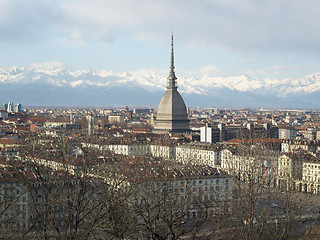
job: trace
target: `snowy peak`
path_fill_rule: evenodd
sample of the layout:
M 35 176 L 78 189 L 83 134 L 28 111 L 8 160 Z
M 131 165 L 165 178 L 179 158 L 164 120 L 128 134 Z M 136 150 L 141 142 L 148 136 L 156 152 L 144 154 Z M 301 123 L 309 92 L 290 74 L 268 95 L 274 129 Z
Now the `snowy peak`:
M 62 64 L 58 62 L 51 62 L 40 64 L 31 64 L 30 66 L 21 68 L 14 66 L 7 69 L 0 69 L 0 90 L 0 94 L 5 95 L 3 91 L 7 91 L 6 94 L 15 95 L 15 92 L 9 93 L 10 89 L 20 90 L 21 95 L 28 95 L 27 91 L 28 87 L 36 88 L 40 91 L 50 88 L 65 92 L 71 96 L 76 91 L 81 93 L 84 98 L 87 93 L 94 91 L 110 92 L 112 96 L 117 96 L 117 92 L 124 88 L 128 94 L 132 92 L 134 97 L 138 90 L 140 95 L 147 94 L 157 94 L 161 95 L 166 89 L 168 71 L 144 70 L 125 72 L 117 72 L 110 70 L 71 70 L 67 68 Z M 320 91 L 320 73 L 316 73 L 297 79 L 260 78 L 250 75 L 245 75 L 226 77 L 219 77 L 206 74 L 199 77 L 196 72 L 192 77 L 188 71 L 188 77 L 178 76 L 177 84 L 180 92 L 185 95 L 196 96 L 200 99 L 206 96 L 211 97 L 225 99 L 227 95 L 230 100 L 237 94 L 240 96 L 258 96 L 266 101 L 271 98 L 280 98 L 278 99 L 293 98 L 313 94 Z M 314 96 L 313 102 L 319 102 Z

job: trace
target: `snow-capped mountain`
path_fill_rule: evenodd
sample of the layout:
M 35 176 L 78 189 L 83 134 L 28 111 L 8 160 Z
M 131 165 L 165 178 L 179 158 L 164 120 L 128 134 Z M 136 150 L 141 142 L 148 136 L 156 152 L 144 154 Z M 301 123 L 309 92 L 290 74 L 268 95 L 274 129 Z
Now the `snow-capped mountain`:
M 105 70 L 94 71 L 88 70 L 69 70 L 60 63 L 44 65 L 32 65 L 28 67 L 12 67 L 8 69 L 0 69 L 0 101 L 5 102 L 9 101 L 40 105 L 98 105 L 102 106 L 121 105 L 157 105 L 166 88 L 167 71 L 158 71 L 144 70 L 128 72 L 117 72 Z M 286 79 L 262 78 L 246 75 L 231 77 L 218 77 L 206 75 L 199 77 L 178 77 L 177 84 L 188 106 L 200 105 L 207 106 L 289 107 L 319 108 L 320 96 L 320 72 L 300 79 Z

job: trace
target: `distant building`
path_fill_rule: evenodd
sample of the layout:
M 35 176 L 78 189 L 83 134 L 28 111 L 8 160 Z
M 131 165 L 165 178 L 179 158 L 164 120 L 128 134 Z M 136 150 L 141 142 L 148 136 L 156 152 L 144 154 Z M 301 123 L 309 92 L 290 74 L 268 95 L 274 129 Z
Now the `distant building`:
M 170 71 L 169 75 L 167 79 L 168 80 L 167 85 L 167 90 L 163 96 L 161 100 L 157 110 L 156 119 L 154 122 L 154 133 L 165 133 L 186 132 L 190 131 L 187 110 L 183 99 L 177 90 L 176 82 L 176 78 L 174 70 L 174 64 L 173 41 L 173 36 L 172 36 L 171 62 Z
M 316 140 L 317 136 L 317 128 L 309 127 L 311 128 L 307 128 L 303 133 L 304 138 L 308 140 L 312 140 L 310 141 Z
M 298 152 L 296 151 L 301 152 L 301 151 L 308 152 L 316 152 L 317 150 L 317 143 L 313 141 L 307 141 L 289 140 L 284 140 L 282 141 L 281 150 L 283 152 L 289 153 Z
M 226 126 L 225 124 L 211 125 L 207 125 L 200 128 L 200 141 L 203 142 L 212 143 L 221 142 L 233 139 L 249 139 L 254 138 L 252 139 L 262 138 L 260 139 L 269 138 L 278 138 L 278 126 L 273 126 L 268 123 L 262 124 L 253 124 L 251 123 L 246 126 L 238 125 L 234 125 Z
M 4 111 L 0 111 L 0 119 L 4 120 L 8 119 L 8 112 Z
M 316 140 L 319 141 L 320 139 L 320 133 L 319 129 L 316 133 Z
M 88 126 L 88 134 L 89 136 L 93 136 L 94 134 L 94 118 L 92 113 L 89 113 L 91 114 L 87 116 Z
M 311 157 L 310 159 L 304 159 L 303 163 L 302 174 L 302 181 L 297 183 L 297 189 L 303 192 L 312 192 L 316 194 L 320 194 L 320 163 L 319 158 L 315 158 Z
M 175 149 L 176 154 L 175 158 L 179 163 L 188 164 L 190 163 L 194 165 L 202 165 L 206 166 L 215 167 L 220 166 L 221 159 L 220 156 L 220 149 L 218 146 L 206 144 L 196 144 L 194 145 L 187 144 L 183 145 L 180 145 L 175 147 L 176 151 Z
M 221 169 L 243 181 L 253 181 L 257 183 L 269 185 L 271 187 L 275 187 L 276 185 L 277 174 L 278 152 L 272 151 L 268 151 L 264 149 L 253 152 L 249 149 L 234 150 L 236 149 L 223 149 L 220 154 L 221 154 Z
M 18 113 L 22 111 L 22 107 L 20 103 L 17 103 L 15 106 L 13 103 L 9 102 L 8 103 L 4 103 L 3 106 L 3 110 L 9 112 L 16 112 Z
M 3 110 L 6 111 L 7 111 L 8 107 L 8 105 L 9 104 L 5 103 L 3 105 Z
M 286 126 L 283 126 L 279 127 L 279 139 L 295 140 L 296 136 L 297 136 L 297 132 L 295 128 L 293 127 Z
M 17 103 L 14 108 L 14 111 L 18 113 L 22 111 L 22 107 L 20 103 Z
M 226 140 L 226 129 L 225 124 L 219 124 L 216 126 L 211 126 L 207 125 L 200 128 L 200 142 L 209 143 L 211 143 L 222 142 Z
M 6 110 L 9 112 L 13 112 L 14 110 L 13 103 L 9 102 Z
M 297 187 L 295 186 L 297 181 L 301 181 L 302 177 L 303 167 L 303 160 L 305 156 L 300 154 L 284 154 L 279 157 L 278 162 L 278 167 L 277 186 L 281 189 L 293 190 Z
M 116 124 L 123 123 L 124 121 L 124 116 L 118 115 L 114 116 L 110 115 L 108 117 L 108 122 L 111 124 Z
M 137 108 L 133 109 L 133 113 L 136 114 L 149 114 L 151 111 L 151 109 L 135 109 Z

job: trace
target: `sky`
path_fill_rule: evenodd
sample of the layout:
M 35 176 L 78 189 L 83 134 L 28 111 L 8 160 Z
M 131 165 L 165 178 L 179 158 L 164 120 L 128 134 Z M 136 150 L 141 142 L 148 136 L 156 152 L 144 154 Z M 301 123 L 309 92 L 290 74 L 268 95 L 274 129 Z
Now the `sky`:
M 206 75 L 226 77 L 246 74 L 258 77 L 283 79 L 288 78 L 300 78 L 306 75 L 320 72 L 320 0 L 270 0 L 266 1 L 258 0 L 119 0 L 0 0 L 0 68 L 31 66 L 45 64 L 61 64 L 72 69 L 86 69 L 95 70 L 104 69 L 118 71 L 137 71 L 141 70 L 158 71 L 169 68 L 171 35 L 173 31 L 175 46 L 175 63 L 177 76 L 190 74 L 197 76 Z

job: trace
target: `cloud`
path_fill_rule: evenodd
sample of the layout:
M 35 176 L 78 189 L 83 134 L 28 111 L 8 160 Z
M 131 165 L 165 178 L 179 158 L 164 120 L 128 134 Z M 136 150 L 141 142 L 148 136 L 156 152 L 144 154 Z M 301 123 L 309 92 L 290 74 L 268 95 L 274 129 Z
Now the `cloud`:
M 29 64 L 29 67 L 34 69 L 38 69 L 53 70 L 59 68 L 63 68 L 65 67 L 64 63 L 55 61 L 51 61 L 51 62 L 33 63 Z
M 220 72 L 220 69 L 217 67 L 213 65 L 207 65 L 209 66 L 205 66 L 200 69 L 200 73 L 203 75 L 205 75 L 209 76 L 214 75 L 219 72 Z
M 273 65 L 269 67 L 269 69 L 274 70 L 299 70 L 303 69 L 302 66 L 288 65 Z
M 247 69 L 245 72 L 246 75 L 259 76 L 264 76 L 268 75 L 268 72 L 264 70 L 260 69 L 256 70 Z
M 50 37 L 50 32 L 54 29 L 57 24 L 61 24 L 62 17 L 57 9 L 55 4 L 61 0 L 54 1 L 54 0 L 41 1 L 33 0 L 26 1 L 22 0 L 0 0 L 0 42 L 15 43 L 19 42 L 32 41 L 41 41 L 45 38 Z
M 268 69 L 270 69 L 274 74 L 278 75 L 284 72 L 294 72 L 303 70 L 305 69 L 301 66 L 293 65 L 271 65 L 273 66 L 269 66 Z
M 257 51 L 261 52 L 282 51 L 320 52 L 320 27 L 318 23 L 318 11 L 320 4 L 317 0 L 302 1 L 282 0 L 257 1 L 247 0 L 214 0 L 192 1 L 178 0 L 174 1 L 168 0 L 157 1 L 143 0 L 89 0 L 50 0 L 44 1 L 32 0 L 28 1 L 18 0 L 0 0 L 0 41 L 4 42 L 34 40 L 52 37 L 56 38 L 67 37 L 76 41 L 91 41 L 89 40 L 112 42 L 119 38 L 151 40 L 168 39 L 168 35 L 172 30 L 185 45 L 202 44 L 207 44 L 226 49 L 241 51 Z

